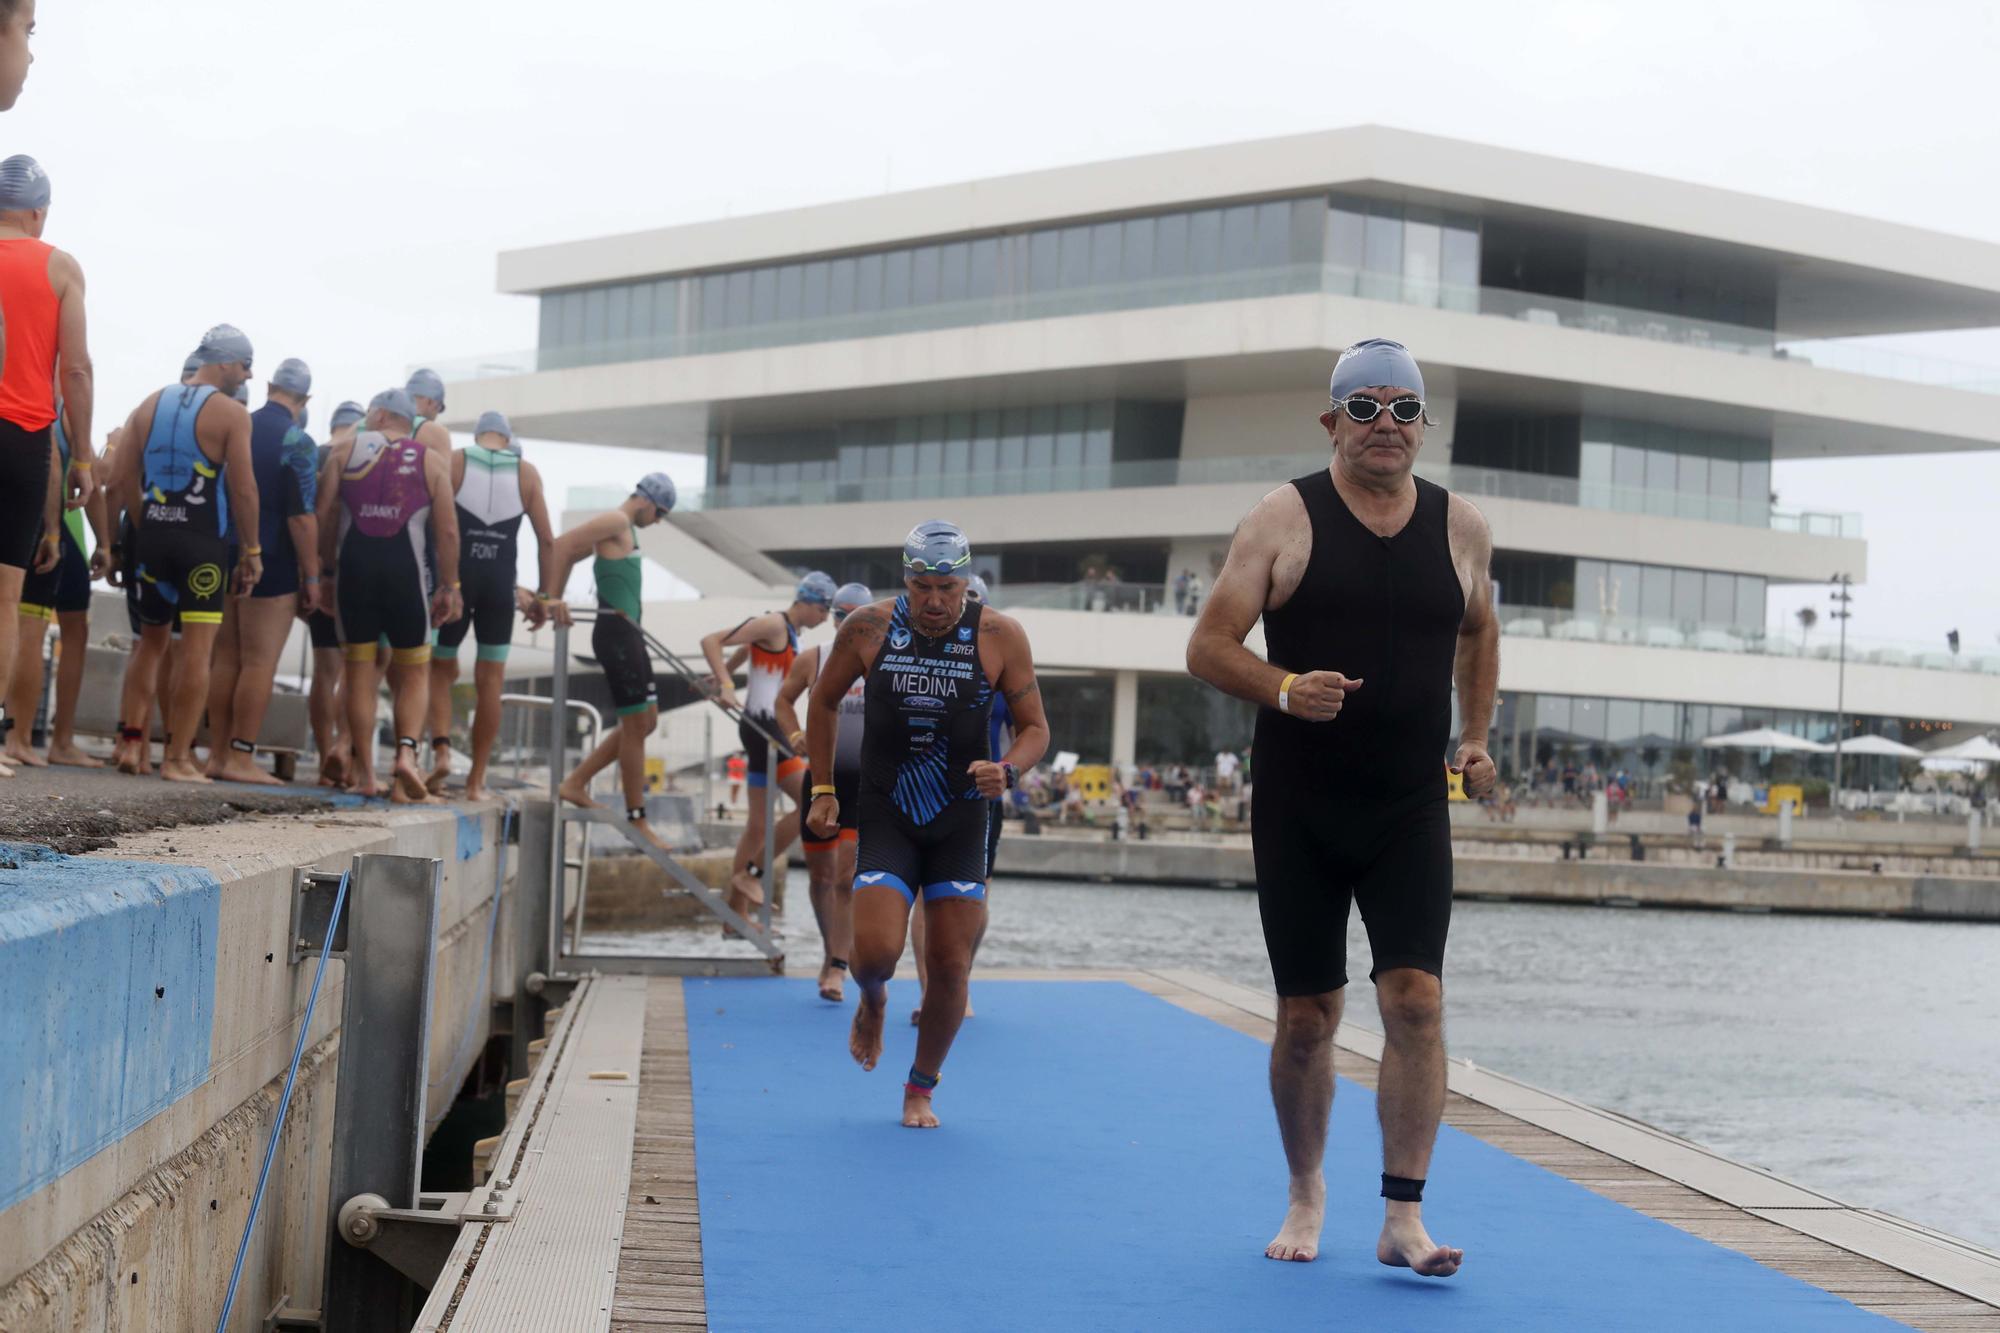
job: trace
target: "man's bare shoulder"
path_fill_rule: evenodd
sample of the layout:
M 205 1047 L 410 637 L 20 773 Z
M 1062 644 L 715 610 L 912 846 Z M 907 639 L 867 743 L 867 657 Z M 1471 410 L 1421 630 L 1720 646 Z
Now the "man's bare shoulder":
M 1469 551 L 1490 550 L 1491 544 L 1490 526 L 1484 515 L 1474 503 L 1455 493 L 1448 495 L 1447 522 L 1448 535 L 1454 547 Z
M 1026 642 L 1026 631 L 1017 619 L 988 605 L 983 607 L 979 623 L 979 629 L 982 636 L 993 635 L 1002 642 Z
M 1309 530 L 1309 522 L 1303 499 L 1297 488 L 1288 482 L 1267 493 L 1241 520 L 1237 529 L 1237 541 L 1253 544 L 1266 543 L 1274 547 L 1301 531 Z

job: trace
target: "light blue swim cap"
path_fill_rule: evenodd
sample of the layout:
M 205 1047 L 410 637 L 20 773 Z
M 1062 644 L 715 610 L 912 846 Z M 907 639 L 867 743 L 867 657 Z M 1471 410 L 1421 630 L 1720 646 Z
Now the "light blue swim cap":
M 0 161 L 0 211 L 31 211 L 47 207 L 51 198 L 50 180 L 45 170 L 33 156 L 18 154 Z
M 972 555 L 968 539 L 957 525 L 941 520 L 932 520 L 917 525 L 906 537 L 903 549 L 902 562 L 905 574 L 934 575 L 962 578 L 968 577 Z
M 991 603 L 990 591 L 986 580 L 981 575 L 975 574 L 968 579 L 967 594 L 968 598 L 983 605 Z
M 511 445 L 513 441 L 513 433 L 507 417 L 501 412 L 489 410 L 482 413 L 477 420 L 474 432 L 475 437 L 488 433 L 497 433 L 505 436 Z
M 240 363 L 249 368 L 253 359 L 253 348 L 248 336 L 234 326 L 226 323 L 214 326 L 204 333 L 191 358 L 199 366 Z
M 247 382 L 238 385 L 231 395 L 235 401 L 247 407 L 250 403 L 250 396 Z
M 866 585 L 858 582 L 851 582 L 843 585 L 835 592 L 832 605 L 836 618 L 843 618 L 854 611 L 871 604 L 874 599 L 872 592 Z
M 1351 345 L 1342 352 L 1331 375 L 1329 394 L 1331 402 L 1340 402 L 1361 388 L 1390 387 L 1413 391 L 1420 398 L 1424 396 L 1424 384 L 1421 372 L 1409 351 L 1402 344 L 1386 339 L 1369 339 Z
M 198 372 L 203 364 L 197 355 L 191 353 L 184 362 L 182 373 L 183 379 L 190 377 Z
M 352 400 L 345 400 L 334 409 L 331 419 L 331 429 L 337 431 L 347 425 L 361 422 L 365 417 L 366 411 L 359 403 Z
M 416 413 L 409 394 L 403 389 L 391 387 L 380 392 L 370 401 L 369 412 L 380 408 L 392 415 L 414 422 Z
M 285 358 L 271 375 L 269 382 L 271 387 L 299 395 L 310 394 L 312 377 L 309 365 L 299 358 Z
M 795 600 L 809 605 L 832 606 L 839 590 L 831 576 L 821 571 L 810 571 L 800 580 L 795 593 Z
M 437 372 L 428 368 L 420 368 L 411 374 L 405 386 L 406 391 L 413 399 L 417 397 L 430 397 L 441 403 L 444 401 L 444 384 Z
M 635 486 L 634 493 L 651 502 L 662 515 L 672 511 L 677 499 L 677 490 L 671 477 L 662 471 L 645 475 Z

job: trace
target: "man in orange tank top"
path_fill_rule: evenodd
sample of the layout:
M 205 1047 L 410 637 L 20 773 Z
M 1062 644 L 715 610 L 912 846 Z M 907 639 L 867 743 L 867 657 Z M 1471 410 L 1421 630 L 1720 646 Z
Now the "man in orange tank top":
M 41 536 L 43 504 L 55 450 L 51 430 L 56 419 L 58 373 L 63 384 L 66 432 L 73 448 L 70 507 L 80 507 L 93 489 L 92 374 L 85 334 L 83 276 L 73 257 L 39 240 L 48 216 L 50 189 L 48 175 L 33 158 L 21 154 L 0 162 L 0 308 L 8 334 L 0 367 L 0 681 L 10 680 L 18 638 L 18 614 L 23 582 Z M 0 764 L 0 777 L 13 775 Z

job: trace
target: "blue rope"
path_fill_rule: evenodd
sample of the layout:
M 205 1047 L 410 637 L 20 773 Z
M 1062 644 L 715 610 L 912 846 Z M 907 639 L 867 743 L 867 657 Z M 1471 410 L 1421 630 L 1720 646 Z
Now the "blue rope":
M 250 1211 L 237 1250 L 224 1306 L 216 1327 L 218 1333 L 225 1333 L 236 1296 L 244 1263 L 290 1103 L 338 922 L 342 913 L 349 886 L 350 872 L 342 872 L 326 935 L 283 1090 L 277 1115 L 260 1172 Z
M 427 1092 L 435 1091 L 445 1080 L 449 1079 L 463 1057 L 477 1028 L 479 1006 L 491 1003 L 488 988 L 498 920 L 498 913 L 507 863 L 509 839 L 514 808 L 510 805 L 505 808 L 497 851 L 495 879 L 489 912 L 489 928 L 478 986 L 471 999 L 470 1006 L 458 1043 L 446 1064 L 444 1078 L 428 1083 Z

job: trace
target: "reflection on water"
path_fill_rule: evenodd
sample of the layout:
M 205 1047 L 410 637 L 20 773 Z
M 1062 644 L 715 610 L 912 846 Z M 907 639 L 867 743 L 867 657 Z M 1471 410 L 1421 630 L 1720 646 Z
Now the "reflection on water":
M 2000 1174 L 2000 926 L 1459 902 L 1446 963 L 1451 1053 L 1539 1086 L 1630 1115 L 1854 1204 L 1879 1208 L 2000 1249 L 2000 1200 L 1987 1185 Z M 1253 892 L 1003 879 L 995 887 L 991 924 L 979 961 L 998 966 L 1193 968 L 1270 990 Z M 1350 1016 L 1376 1028 L 1367 943 L 1357 915 L 1349 924 Z M 820 948 L 800 874 L 788 892 L 787 952 L 794 967 L 817 959 Z

